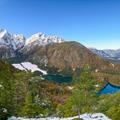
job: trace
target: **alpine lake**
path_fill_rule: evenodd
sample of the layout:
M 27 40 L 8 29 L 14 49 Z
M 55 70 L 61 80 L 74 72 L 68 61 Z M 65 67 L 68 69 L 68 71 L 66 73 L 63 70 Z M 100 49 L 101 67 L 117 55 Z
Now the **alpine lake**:
M 43 75 L 43 78 L 47 80 L 56 82 L 57 83 L 71 83 L 73 79 L 72 76 L 63 75 L 59 74 L 46 74 L 48 75 Z M 98 93 L 99 95 L 108 94 L 113 94 L 119 91 L 120 91 L 120 86 L 116 86 L 111 84 L 111 83 L 108 82 Z

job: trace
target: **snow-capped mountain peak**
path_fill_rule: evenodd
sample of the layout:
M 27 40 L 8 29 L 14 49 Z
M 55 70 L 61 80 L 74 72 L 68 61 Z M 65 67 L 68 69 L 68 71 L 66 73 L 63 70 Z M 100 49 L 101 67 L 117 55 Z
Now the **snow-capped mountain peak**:
M 31 49 L 33 46 L 38 45 L 38 46 L 50 44 L 56 43 L 60 43 L 64 41 L 63 39 L 56 36 L 47 36 L 44 34 L 40 32 L 32 35 L 32 36 L 27 39 L 25 38 L 23 34 L 10 34 L 7 30 L 3 29 L 0 29 L 0 51 L 2 51 L 4 49 L 6 55 L 5 56 L 2 53 L 1 58 L 5 58 L 3 57 L 7 56 L 7 58 L 9 58 L 15 56 L 16 54 L 17 53 L 24 49 L 25 48 L 27 48 L 27 50 Z
M 0 29 L 0 44 L 1 46 L 5 46 L 15 50 L 18 49 L 19 49 L 24 46 L 26 38 L 25 40 L 25 37 L 21 34 L 13 34 L 13 35 L 8 32 L 6 32 L 8 31 L 4 29 Z
M 27 39 L 25 45 L 31 44 L 41 39 L 44 39 L 45 35 L 42 33 L 37 33 L 33 35 Z
M 26 39 L 23 34 L 13 34 L 13 38 L 16 49 L 20 49 L 20 48 L 24 47 Z
M 5 44 L 5 43 L 9 43 L 10 38 L 11 40 L 11 35 L 7 32 L 8 31 L 4 29 L 0 29 L 0 43 Z
M 13 36 L 16 40 L 20 40 L 20 41 L 24 39 L 25 41 L 25 38 L 23 34 L 13 34 Z
M 26 46 L 37 45 L 45 45 L 53 43 L 60 43 L 64 41 L 62 38 L 55 36 L 47 36 L 44 34 L 40 32 L 32 35 L 32 36 L 27 39 L 23 36 L 25 35 L 19 34 L 11 34 L 7 32 L 8 31 L 4 29 L 0 29 L 0 45 L 3 45 L 8 47 L 8 46 L 13 49 L 16 50 Z
M 2 38 L 7 37 L 11 35 L 7 32 L 8 31 L 4 29 L 0 29 L 0 39 L 4 39 Z
M 90 48 L 91 51 L 99 56 L 103 58 L 111 61 L 111 60 L 115 62 L 115 63 L 119 63 L 120 59 L 120 49 L 115 50 L 109 49 L 99 50 L 94 48 Z
M 31 36 L 31 37 L 26 40 L 26 44 L 24 45 L 37 45 L 35 44 L 40 45 L 46 45 L 52 43 L 60 43 L 64 41 L 63 39 L 56 36 L 46 36 L 45 34 L 41 33 L 37 33 Z
M 51 40 L 51 42 L 60 43 L 64 41 L 65 40 L 61 38 L 56 36 L 48 36 L 48 40 Z
M 24 36 L 21 34 L 11 34 L 6 30 L 4 29 L 0 29 L 0 46 L 5 46 L 10 48 L 11 49 L 16 50 L 22 48 L 20 47 L 24 47 L 25 43 L 25 39 L 26 40 Z
M 12 41 L 11 38 L 12 40 L 11 35 L 6 31 L 8 30 L 0 29 L 0 45 L 5 45 L 10 46 Z

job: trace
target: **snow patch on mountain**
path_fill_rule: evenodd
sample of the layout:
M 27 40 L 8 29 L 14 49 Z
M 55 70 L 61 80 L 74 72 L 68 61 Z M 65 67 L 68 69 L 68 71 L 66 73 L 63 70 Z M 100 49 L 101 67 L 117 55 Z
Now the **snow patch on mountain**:
M 86 120 L 112 120 L 108 118 L 108 117 L 101 113 L 98 113 L 88 114 L 87 113 L 85 114 L 80 115 L 80 116 L 81 119 Z M 13 116 L 14 117 L 12 117 L 7 120 L 73 120 L 77 118 L 80 118 L 77 116 L 66 118 L 53 117 L 43 118 L 29 118 L 31 119 L 27 118 L 21 118 L 19 117 L 17 118 Z
M 20 70 L 28 71 L 20 64 L 12 64 L 12 66 Z
M 29 62 L 23 62 L 19 64 L 12 64 L 14 67 L 20 70 L 29 71 L 33 72 L 38 71 L 44 74 L 44 75 L 48 73 L 46 71 L 41 69 L 36 65 Z

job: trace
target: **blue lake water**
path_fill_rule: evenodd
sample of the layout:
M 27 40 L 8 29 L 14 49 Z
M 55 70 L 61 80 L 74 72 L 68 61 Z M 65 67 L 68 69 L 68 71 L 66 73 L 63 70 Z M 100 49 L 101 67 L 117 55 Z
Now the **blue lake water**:
M 120 91 L 120 86 L 115 86 L 109 83 L 107 84 L 106 85 L 103 89 L 102 88 L 99 92 L 100 95 L 105 94 L 112 94 L 117 92 Z
M 47 79 L 45 80 L 53 81 L 59 83 L 68 83 L 72 82 L 72 76 L 68 76 L 56 74 L 46 74 L 48 75 L 43 75 L 43 78 Z
M 59 83 L 68 83 L 72 82 L 72 77 L 71 76 L 67 76 L 58 74 L 46 74 L 48 75 L 43 75 L 43 78 L 47 79 L 45 80 L 53 81 Z M 117 92 L 120 91 L 120 86 L 116 86 L 109 83 L 107 83 L 105 87 L 100 90 L 98 94 L 100 95 L 105 94 L 112 94 Z

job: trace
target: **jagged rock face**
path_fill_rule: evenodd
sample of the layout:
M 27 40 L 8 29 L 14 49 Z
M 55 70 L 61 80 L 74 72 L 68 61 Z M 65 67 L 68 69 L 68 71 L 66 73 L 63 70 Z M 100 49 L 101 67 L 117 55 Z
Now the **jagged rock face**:
M 19 49 L 24 46 L 25 42 L 25 37 L 22 35 L 12 34 L 14 35 L 9 34 L 6 30 L 2 29 L 0 31 L 0 45 L 3 45 L 15 50 Z
M 8 30 L 0 29 L 0 58 L 2 59 L 6 59 L 11 58 L 16 56 L 16 51 L 24 47 L 25 41 L 25 37 L 22 35 L 15 34 L 11 35 L 11 34 L 6 31 Z
M 3 46 L 0 46 L 0 58 L 3 59 L 7 59 L 11 57 L 15 57 L 15 51 L 14 50 L 9 48 L 10 47 L 5 46 L 1 45 Z
M 14 42 L 16 49 L 20 49 L 24 47 L 26 41 L 25 37 L 21 34 L 14 34 L 13 36 Z
M 27 46 L 36 45 L 45 45 L 53 43 L 60 43 L 64 41 L 63 39 L 56 36 L 46 36 L 46 35 L 42 33 L 38 33 L 31 36 L 31 37 L 26 40 L 26 46 L 29 45 Z
M 56 36 L 47 36 L 42 33 L 38 33 L 33 35 L 29 38 L 27 39 L 21 34 L 13 34 L 13 35 L 7 32 L 7 30 L 1 29 L 0 30 L 0 57 L 1 59 L 8 58 L 6 59 L 11 58 L 16 56 L 16 52 L 18 55 L 20 51 L 24 48 L 26 48 L 28 50 L 37 45 L 41 46 L 49 44 L 58 43 L 60 43 L 64 41 L 63 39 Z

